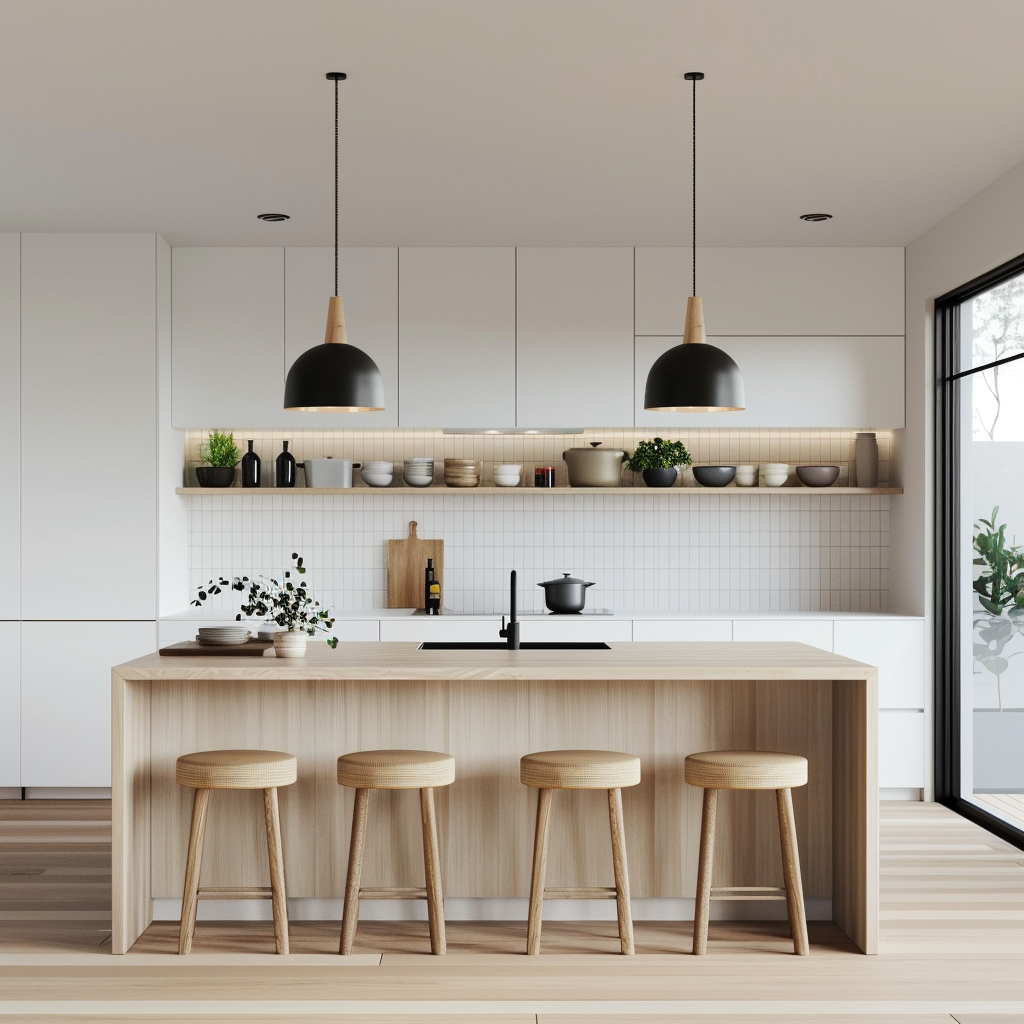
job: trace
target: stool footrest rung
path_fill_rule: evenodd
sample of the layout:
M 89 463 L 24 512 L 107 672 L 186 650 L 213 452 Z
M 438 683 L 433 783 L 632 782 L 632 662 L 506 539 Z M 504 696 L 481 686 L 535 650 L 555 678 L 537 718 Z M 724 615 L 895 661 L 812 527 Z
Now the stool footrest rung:
M 270 887 L 198 887 L 198 899 L 218 899 L 222 900 L 233 899 L 272 899 L 272 891 Z
M 763 886 L 725 886 L 723 887 L 712 887 L 710 891 L 710 899 L 715 900 L 750 901 L 762 901 L 787 900 L 786 888 Z
M 358 899 L 380 900 L 395 899 L 427 899 L 427 891 L 425 887 L 366 887 L 358 889 Z
M 617 899 L 617 889 L 613 887 L 545 887 L 543 893 L 544 899 Z

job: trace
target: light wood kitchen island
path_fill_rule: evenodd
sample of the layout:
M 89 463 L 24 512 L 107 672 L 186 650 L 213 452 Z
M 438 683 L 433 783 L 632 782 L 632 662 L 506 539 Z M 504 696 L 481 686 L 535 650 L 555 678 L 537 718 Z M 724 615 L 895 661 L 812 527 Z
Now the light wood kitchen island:
M 622 643 L 607 651 L 421 651 L 406 643 L 351 643 L 336 649 L 313 643 L 304 659 L 145 656 L 112 671 L 113 815 L 113 952 L 125 953 L 153 919 L 153 899 L 181 896 L 192 793 L 174 784 L 175 757 L 202 749 L 253 747 L 291 751 L 299 760 L 299 782 L 280 791 L 288 897 L 339 898 L 344 886 L 352 792 L 336 784 L 335 759 L 348 751 L 389 747 L 447 750 L 457 758 L 456 784 L 437 794 L 445 897 L 524 897 L 528 894 L 536 794 L 519 783 L 519 757 L 534 750 L 585 747 L 629 751 L 642 760 L 642 784 L 623 792 L 631 887 L 635 898 L 694 896 L 702 794 L 683 782 L 683 758 L 695 750 L 736 748 L 803 753 L 809 760 L 809 785 L 793 792 L 806 897 L 831 899 L 832 918 L 865 954 L 878 951 L 877 672 L 870 666 L 796 643 Z M 777 885 L 782 883 L 774 793 L 724 793 L 716 846 L 715 885 Z M 202 876 L 204 886 L 265 885 L 267 868 L 260 793 L 214 793 Z M 599 793 L 558 793 L 549 856 L 548 885 L 607 885 L 612 869 Z M 402 793 L 379 793 L 372 800 L 363 884 L 421 885 L 418 802 Z

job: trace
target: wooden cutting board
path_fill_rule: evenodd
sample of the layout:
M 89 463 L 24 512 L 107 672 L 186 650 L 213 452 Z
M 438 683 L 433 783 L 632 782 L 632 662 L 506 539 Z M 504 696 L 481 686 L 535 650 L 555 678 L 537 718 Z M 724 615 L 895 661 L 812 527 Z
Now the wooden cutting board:
M 441 584 L 443 601 L 443 571 L 444 541 L 422 539 L 417 536 L 417 523 L 413 520 L 409 525 L 409 536 L 405 539 L 388 541 L 388 608 L 424 608 L 425 571 L 428 559 L 433 557 L 436 577 Z
M 243 644 L 219 645 L 200 644 L 196 641 L 186 641 L 174 644 L 160 649 L 158 653 L 162 656 L 236 656 L 260 657 L 266 651 L 273 648 L 273 642 L 251 638 Z

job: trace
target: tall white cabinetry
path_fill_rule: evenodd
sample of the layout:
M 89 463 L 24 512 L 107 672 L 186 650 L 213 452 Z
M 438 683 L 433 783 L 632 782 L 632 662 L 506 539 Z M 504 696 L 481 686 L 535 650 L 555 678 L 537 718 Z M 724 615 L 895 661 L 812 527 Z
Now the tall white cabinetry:
M 156 395 L 156 236 L 134 234 L 24 234 L 21 241 L 21 511 L 22 533 L 21 627 L 21 786 L 68 787 L 109 786 L 109 669 L 114 663 L 153 648 L 156 610 Z
M 632 383 L 634 371 L 633 312 L 633 248 L 521 248 L 517 250 L 517 426 L 526 427 L 633 426 Z
M 503 428 L 516 426 L 516 256 L 514 248 L 404 248 L 400 250 L 399 336 L 400 366 L 399 424 L 403 427 Z

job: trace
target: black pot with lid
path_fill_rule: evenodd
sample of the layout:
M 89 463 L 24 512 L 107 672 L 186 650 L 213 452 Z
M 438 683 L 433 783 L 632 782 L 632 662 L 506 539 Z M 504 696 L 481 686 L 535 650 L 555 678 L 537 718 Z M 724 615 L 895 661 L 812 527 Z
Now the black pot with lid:
M 581 613 L 585 606 L 586 589 L 596 584 L 572 577 L 569 573 L 563 573 L 562 578 L 537 584 L 545 589 L 545 600 L 546 606 L 552 613 L 563 614 Z

